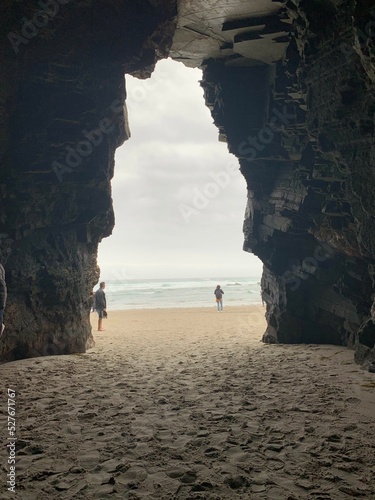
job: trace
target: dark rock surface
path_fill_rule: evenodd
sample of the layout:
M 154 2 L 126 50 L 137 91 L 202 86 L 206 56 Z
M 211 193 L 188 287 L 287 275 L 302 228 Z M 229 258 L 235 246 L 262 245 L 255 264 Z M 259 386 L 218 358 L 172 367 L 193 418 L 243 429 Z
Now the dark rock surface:
M 374 78 L 375 60 L 374 41 L 375 11 L 371 12 L 369 2 L 341 2 L 335 7 L 329 2 L 300 2 L 287 2 L 287 13 L 293 21 L 289 42 L 283 60 L 271 65 L 231 68 L 224 59 L 206 61 L 203 84 L 208 105 L 223 137 L 227 139 L 230 151 L 238 157 L 248 186 L 248 204 L 244 221 L 245 250 L 255 253 L 263 260 L 262 295 L 267 305 L 267 330 L 264 335 L 264 342 L 311 343 L 330 343 L 354 346 L 356 360 L 370 367 L 375 357 L 375 328 L 371 311 L 374 298 L 374 192 Z
M 114 223 L 110 183 L 113 173 L 115 150 L 129 135 L 126 117 L 124 73 L 134 73 L 143 78 L 149 76 L 157 60 L 166 54 L 175 27 L 176 11 L 175 1 L 136 0 L 137 2 L 117 0 L 84 2 L 50 2 L 49 17 L 40 14 L 43 10 L 38 2 L 3 0 L 0 26 L 2 71 L 0 89 L 1 120 L 0 125 L 1 162 L 0 181 L 1 196 L 0 259 L 6 270 L 9 293 L 6 311 L 6 332 L 0 340 L 0 357 L 3 361 L 41 355 L 83 352 L 92 341 L 89 313 L 89 294 L 99 275 L 96 260 L 98 243 L 111 233 Z
M 354 347 L 356 360 L 371 369 L 375 361 L 375 294 L 374 283 L 375 265 L 374 144 L 375 16 L 371 1 L 337 0 L 239 1 L 178 1 L 168 0 L 54 2 L 45 27 L 38 2 L 5 0 L 2 5 L 0 54 L 3 62 L 0 90 L 1 198 L 0 259 L 7 272 L 9 299 L 6 313 L 8 334 L 0 340 L 0 359 L 7 360 L 30 356 L 84 351 L 92 340 L 89 323 L 89 293 L 98 277 L 96 258 L 98 242 L 110 234 L 114 223 L 110 185 L 113 173 L 115 149 L 130 135 L 126 121 L 124 73 L 131 73 L 143 78 L 150 75 L 157 59 L 166 56 L 169 48 L 173 58 L 191 66 L 202 66 L 206 102 L 219 129 L 219 137 L 239 159 L 248 187 L 248 204 L 244 221 L 245 250 L 255 253 L 263 262 L 262 294 L 267 306 L 268 327 L 263 340 L 267 342 L 332 343 Z

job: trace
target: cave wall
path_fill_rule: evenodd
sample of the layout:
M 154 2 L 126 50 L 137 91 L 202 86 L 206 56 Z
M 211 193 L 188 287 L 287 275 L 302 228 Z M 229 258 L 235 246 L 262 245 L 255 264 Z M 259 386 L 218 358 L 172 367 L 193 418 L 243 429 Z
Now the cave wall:
M 293 0 L 286 3 L 284 12 L 293 20 L 284 57 L 270 65 L 259 65 L 249 69 L 244 63 L 234 71 L 225 59 L 205 60 L 203 83 L 207 102 L 222 135 L 226 136 L 230 151 L 238 157 L 248 188 L 248 201 L 244 224 L 244 250 L 255 253 L 263 261 L 262 296 L 267 305 L 267 329 L 263 338 L 264 342 L 311 343 L 330 343 L 354 347 L 356 360 L 371 370 L 375 369 L 374 288 L 374 245 L 375 227 L 374 208 L 375 164 L 374 125 L 375 13 L 370 2 L 326 2 Z
M 373 323 L 371 310 L 374 299 L 374 207 L 372 190 L 374 185 L 374 74 L 371 48 L 373 41 L 369 35 L 358 44 L 361 29 L 367 30 L 372 16 L 369 3 L 352 2 L 326 3 L 321 5 L 317 2 L 295 2 L 289 4 L 288 11 L 294 22 L 291 41 L 282 64 L 278 65 L 274 81 L 273 102 L 280 101 L 288 106 L 290 118 L 280 132 L 280 144 L 287 151 L 287 160 L 292 160 L 290 171 L 285 180 L 285 167 L 277 174 L 268 200 L 274 208 L 273 221 L 284 217 L 288 220 L 281 231 L 275 223 L 271 234 L 267 231 L 268 221 L 259 202 L 254 203 L 253 210 L 258 212 L 259 222 L 256 227 L 257 243 L 247 242 L 247 224 L 251 216 L 245 221 L 245 249 L 265 243 L 274 247 L 273 253 L 266 258 L 262 286 L 263 296 L 267 303 L 267 315 L 268 327 L 263 340 L 287 342 L 315 342 L 341 344 L 355 347 L 357 361 L 371 367 L 375 357 L 375 336 L 363 335 L 363 328 L 369 329 Z M 251 186 L 251 165 L 241 164 Z
M 113 175 L 115 150 L 129 135 L 124 102 L 126 97 L 124 73 L 132 73 L 143 79 L 150 75 L 157 60 L 165 56 L 171 43 L 176 21 L 176 5 L 174 1 L 141 0 L 133 1 L 109 0 L 103 2 L 98 0 L 84 1 L 59 0 L 46 2 L 6 0 L 2 2 L 2 16 L 0 20 L 2 73 L 0 87 L 1 120 L 0 125 L 1 166 L 0 173 L 1 206 L 0 233 L 0 261 L 5 266 L 8 295 L 5 317 L 6 330 L 0 341 L 0 360 L 5 361 L 33 356 L 82 352 L 92 344 L 89 301 L 90 292 L 100 276 L 96 261 L 98 245 L 102 238 L 110 235 L 114 224 L 110 182 Z

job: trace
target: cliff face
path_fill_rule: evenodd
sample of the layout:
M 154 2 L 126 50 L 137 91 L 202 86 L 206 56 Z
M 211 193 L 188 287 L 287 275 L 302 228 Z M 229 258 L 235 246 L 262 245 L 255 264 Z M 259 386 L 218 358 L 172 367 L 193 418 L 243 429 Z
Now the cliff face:
M 9 295 L 6 310 L 6 332 L 0 340 L 0 359 L 5 360 L 41 355 L 83 352 L 92 341 L 89 313 L 89 295 L 99 276 L 96 261 L 98 243 L 111 233 L 114 223 L 110 183 L 113 173 L 115 150 L 129 135 L 126 119 L 124 73 L 134 73 L 141 77 L 149 76 L 157 60 L 166 54 L 175 26 L 176 5 L 174 1 L 139 0 L 135 2 L 118 0 L 84 2 L 62 1 L 18 3 L 6 0 L 2 4 L 1 37 L 1 58 L 3 67 L 0 90 L 1 113 L 0 132 L 1 156 L 1 200 L 0 259 L 6 270 Z
M 224 1 L 179 0 L 178 9 L 174 0 L 105 1 L 77 2 L 62 0 L 35 3 L 5 0 L 3 4 L 1 57 L 4 64 L 0 87 L 1 201 L 0 259 L 6 268 L 9 294 L 6 316 L 8 334 L 0 340 L 0 359 L 7 360 L 30 356 L 84 351 L 91 341 L 88 295 L 98 277 L 96 258 L 98 242 L 110 234 L 114 223 L 110 186 L 115 148 L 129 136 L 126 118 L 124 72 L 147 78 L 157 59 L 168 54 L 190 66 L 200 66 L 205 70 L 202 86 L 220 135 L 240 161 L 241 170 L 248 184 L 248 204 L 244 222 L 245 250 L 254 252 L 264 263 L 262 294 L 267 306 L 266 342 L 320 342 L 355 346 L 356 360 L 372 369 L 375 358 L 375 298 L 374 117 L 374 38 L 375 12 L 371 11 L 371 2 L 350 0 Z
M 205 62 L 203 86 L 215 121 L 229 145 L 229 150 L 238 157 L 248 186 L 248 204 L 244 221 L 245 250 L 255 253 L 263 261 L 262 296 L 267 305 L 267 330 L 264 335 L 264 342 L 311 343 L 331 343 L 355 347 L 356 360 L 371 369 L 375 369 L 374 282 L 374 152 L 374 77 L 375 63 L 374 38 L 375 14 L 365 2 L 306 2 L 295 0 L 279 11 L 280 18 L 287 16 L 293 21 L 284 56 L 270 65 L 236 60 L 236 68 L 231 67 L 233 59 L 212 59 Z

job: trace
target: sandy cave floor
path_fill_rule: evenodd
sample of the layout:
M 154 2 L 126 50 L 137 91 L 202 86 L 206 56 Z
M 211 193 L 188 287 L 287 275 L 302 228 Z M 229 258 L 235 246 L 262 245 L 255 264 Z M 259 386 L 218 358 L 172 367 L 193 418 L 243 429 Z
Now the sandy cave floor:
M 208 308 L 109 312 L 109 318 L 104 323 L 106 332 L 96 333 L 96 314 L 91 314 L 96 345 L 85 354 L 24 360 L 0 366 L 2 385 L 1 439 L 0 474 L 0 499 L 42 500 L 47 499 L 270 499 L 274 500 L 375 498 L 375 375 L 364 371 L 354 364 L 352 351 L 340 347 L 313 345 L 266 345 L 259 341 L 265 328 L 264 307 L 227 307 L 222 314 Z M 6 479 L 8 451 L 6 392 L 9 387 L 16 391 L 17 446 L 16 451 L 16 494 L 7 491 Z

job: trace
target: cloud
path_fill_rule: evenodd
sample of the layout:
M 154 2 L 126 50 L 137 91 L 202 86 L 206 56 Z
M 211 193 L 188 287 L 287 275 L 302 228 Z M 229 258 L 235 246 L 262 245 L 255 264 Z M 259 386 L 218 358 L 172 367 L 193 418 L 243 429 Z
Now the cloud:
M 253 256 L 242 251 L 243 238 L 242 231 L 243 218 L 246 204 L 246 184 L 238 169 L 238 163 L 235 157 L 229 154 L 226 144 L 218 142 L 218 133 L 203 99 L 203 90 L 199 87 L 200 70 L 188 68 L 174 61 L 165 60 L 159 62 L 151 79 L 142 82 L 126 75 L 129 116 L 132 137 L 116 153 L 115 175 L 112 184 L 116 223 L 113 235 L 102 242 L 99 249 L 99 263 L 103 269 L 102 278 L 107 279 L 103 274 L 116 266 L 122 276 L 140 278 L 163 277 L 234 276 L 260 276 L 261 263 Z M 182 206 L 192 211 L 189 217 L 183 214 Z

